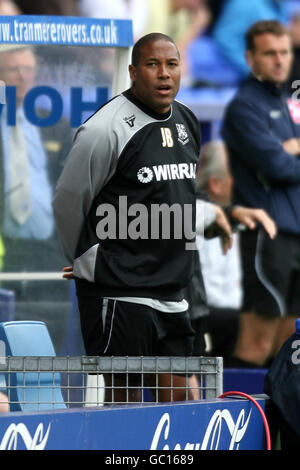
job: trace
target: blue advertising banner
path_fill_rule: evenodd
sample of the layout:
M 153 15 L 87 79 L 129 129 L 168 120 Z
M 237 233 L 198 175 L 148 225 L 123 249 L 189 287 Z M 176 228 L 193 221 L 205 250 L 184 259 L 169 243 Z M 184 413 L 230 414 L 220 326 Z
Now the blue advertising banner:
M 223 399 L 203 402 L 191 402 L 173 405 L 153 405 L 93 408 L 61 410 L 50 412 L 3 414 L 0 418 L 0 450 L 18 449 L 18 450 L 129 450 L 168 451 L 183 450 L 187 451 L 208 450 L 265 450 L 265 432 L 262 419 L 256 406 L 248 400 Z M 259 399 L 260 406 L 264 408 L 265 400 Z
M 114 47 L 130 47 L 133 43 L 132 21 L 130 20 L 83 18 L 84 17 L 42 16 L 18 15 L 16 16 L 0 16 L 0 43 L 7 44 L 57 45 L 72 46 L 91 46 Z

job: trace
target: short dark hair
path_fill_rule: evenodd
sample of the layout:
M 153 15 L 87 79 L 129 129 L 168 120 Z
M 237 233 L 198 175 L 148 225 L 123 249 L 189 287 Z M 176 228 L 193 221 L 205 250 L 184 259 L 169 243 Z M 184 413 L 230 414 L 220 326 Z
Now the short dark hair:
M 146 44 L 160 40 L 164 40 L 168 42 L 171 42 L 175 47 L 179 57 L 179 52 L 177 46 L 174 41 L 171 37 L 165 34 L 156 32 L 154 32 L 146 35 L 140 38 L 135 44 L 132 50 L 131 64 L 135 66 L 138 65 L 140 58 L 140 52 L 141 50 Z
M 285 35 L 289 35 L 287 28 L 285 28 L 283 24 L 276 20 L 262 20 L 264 21 L 259 21 L 253 24 L 248 30 L 245 37 L 246 41 L 246 50 L 253 52 L 255 51 L 255 43 L 254 39 L 258 36 L 267 33 L 272 34 L 279 37 Z

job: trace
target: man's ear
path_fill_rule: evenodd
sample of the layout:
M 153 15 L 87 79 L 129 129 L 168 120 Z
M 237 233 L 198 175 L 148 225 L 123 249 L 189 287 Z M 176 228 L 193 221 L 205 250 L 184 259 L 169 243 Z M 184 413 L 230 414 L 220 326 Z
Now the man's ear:
M 136 74 L 136 67 L 134 65 L 130 64 L 128 69 L 129 71 L 130 78 L 132 82 L 135 82 Z
M 250 68 L 252 68 L 253 62 L 253 53 L 249 50 L 245 52 L 245 59 Z

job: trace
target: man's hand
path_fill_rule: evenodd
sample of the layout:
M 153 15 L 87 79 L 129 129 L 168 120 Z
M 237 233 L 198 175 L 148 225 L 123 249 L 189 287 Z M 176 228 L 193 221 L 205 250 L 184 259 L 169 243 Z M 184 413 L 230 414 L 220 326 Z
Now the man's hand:
M 283 142 L 282 145 L 285 151 L 290 154 L 293 155 L 300 155 L 300 141 L 298 138 L 294 137 Z
M 73 271 L 73 267 L 71 266 L 67 266 L 69 267 L 65 267 L 61 270 L 65 273 L 61 276 L 65 279 L 70 280 L 74 278 Z
M 216 214 L 216 218 L 213 224 L 205 230 L 205 238 L 213 238 L 219 235 L 221 243 L 224 256 L 232 246 L 232 230 L 229 222 L 222 208 L 217 205 L 213 204 L 214 209 Z
M 247 227 L 252 230 L 256 228 L 258 223 L 262 224 L 262 225 L 268 234 L 271 239 L 274 239 L 277 233 L 277 227 L 275 223 L 266 212 L 262 209 L 257 209 L 249 208 L 238 206 L 233 208 L 231 213 L 231 217 Z
M 214 204 L 214 208 L 216 212 L 216 219 L 215 223 L 216 223 L 220 231 L 220 236 L 223 253 L 225 255 L 232 246 L 233 239 L 232 238 L 232 230 L 229 222 L 224 212 L 219 206 L 215 205 Z

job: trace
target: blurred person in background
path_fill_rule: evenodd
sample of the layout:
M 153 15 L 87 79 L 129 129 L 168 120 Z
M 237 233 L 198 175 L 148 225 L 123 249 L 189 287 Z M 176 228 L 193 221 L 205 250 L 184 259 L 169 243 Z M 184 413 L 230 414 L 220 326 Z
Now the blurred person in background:
M 278 229 L 278 236 L 270 241 L 260 229 L 253 232 L 245 231 L 240 236 L 243 276 L 243 290 L 244 294 L 239 336 L 235 352 L 236 365 L 259 366 L 266 366 L 278 349 L 294 329 L 295 317 L 299 316 L 300 308 L 300 162 L 300 121 L 292 103 L 285 94 L 285 87 L 292 65 L 292 48 L 290 35 L 285 27 L 278 21 L 260 21 L 251 26 L 246 36 L 246 58 L 251 70 L 251 76 L 241 87 L 227 109 L 224 120 L 222 134 L 229 152 L 231 170 L 234 180 L 233 204 L 238 204 L 264 208 L 276 222 Z
M 209 312 L 207 324 L 208 344 L 210 345 L 209 354 L 213 356 L 220 356 L 224 358 L 225 367 L 234 351 L 238 329 L 238 317 L 242 296 L 241 276 L 242 276 L 240 259 L 238 234 L 235 230 L 233 234 L 233 243 L 231 249 L 224 255 L 219 238 L 206 239 L 198 235 L 199 253 Z M 222 141 L 212 141 L 207 143 L 201 148 L 200 163 L 197 173 L 196 187 L 207 193 L 211 201 L 223 207 L 231 206 L 233 180 L 229 168 L 226 149 Z
M 172 227 L 169 239 L 163 239 L 160 229 L 158 238 L 154 237 L 132 239 L 128 231 L 128 221 L 125 222 L 127 237 L 114 236 L 108 227 L 107 236 L 100 236 L 98 229 L 98 206 L 112 202 L 118 214 L 123 213 L 119 197 L 125 194 L 129 207 L 138 202 L 150 206 L 154 201 L 180 205 L 189 201 L 194 204 L 193 180 L 186 174 L 183 179 L 152 181 L 153 173 L 149 165 L 178 161 L 196 165 L 200 148 L 200 129 L 198 120 L 185 106 L 175 101 L 180 82 L 180 59 L 177 48 L 172 39 L 160 33 L 154 33 L 143 37 L 135 43 L 132 53 L 132 63 L 129 68 L 132 86 L 102 107 L 78 129 L 68 160 L 56 189 L 53 204 L 58 231 L 71 266 L 69 275 L 73 276 L 73 265 L 81 319 L 81 326 L 87 355 L 153 356 L 191 355 L 194 335 L 181 289 L 191 271 L 193 255 L 192 250 L 185 250 L 186 233 L 179 239 L 174 237 Z M 122 376 L 115 378 L 114 401 L 141 401 L 140 375 L 129 375 L 128 381 Z M 172 399 L 170 393 L 170 374 L 160 374 L 158 385 L 167 387 L 159 391 L 159 401 L 185 400 L 185 379 L 175 373 L 172 384 L 175 388 Z M 105 373 L 106 395 L 105 401 L 110 402 L 112 377 Z M 175 122 L 180 122 L 186 133 L 185 146 L 180 142 Z M 167 146 L 162 138 L 167 125 L 170 137 Z M 147 212 L 145 222 L 152 221 Z M 128 384 L 132 386 L 127 395 L 126 388 Z M 184 389 L 177 390 L 178 385 Z
M 202 217 L 198 215 L 195 194 L 195 172 L 200 152 L 200 132 L 199 121 L 191 111 L 175 99 L 180 83 L 180 57 L 174 40 L 158 32 L 144 36 L 136 42 L 132 52 L 132 63 L 129 68 L 132 86 L 102 107 L 78 129 L 68 160 L 55 191 L 53 205 L 56 223 L 65 253 L 71 265 L 64 268 L 64 276 L 67 280 L 75 277 L 84 343 L 88 355 L 155 356 L 190 356 L 194 351 L 194 333 L 183 290 L 187 285 L 192 274 L 195 254 L 195 232 L 190 236 L 190 227 L 203 230 Z M 125 230 L 125 235 L 115 233 L 110 223 L 104 234 L 99 226 L 106 222 L 101 209 L 112 207 L 117 216 L 130 212 L 137 202 L 144 204 L 138 230 L 151 228 L 151 233 L 132 236 L 130 225 L 134 222 L 130 216 L 117 226 Z M 177 212 L 169 225 L 169 235 L 156 226 L 150 211 L 162 202 L 167 206 L 193 210 L 184 216 L 185 222 L 192 222 L 180 235 L 175 231 L 183 222 Z M 222 239 L 224 251 L 231 247 L 231 228 L 222 210 L 212 209 L 212 216 L 206 226 L 213 225 Z M 174 391 L 173 401 L 186 400 L 185 378 L 174 373 L 173 386 L 184 389 Z M 170 374 L 162 374 L 158 383 L 166 388 L 160 391 L 160 401 L 170 401 Z M 166 162 L 186 170 L 181 174 L 164 175 L 154 174 L 156 168 L 166 169 Z M 132 387 L 129 400 L 140 401 L 140 377 L 129 377 Z M 123 403 L 127 398 L 124 377 L 119 377 L 115 399 Z M 112 379 L 107 373 L 105 379 L 108 394 Z M 127 206 L 124 213 L 120 196 L 126 196 Z M 192 241 L 192 247 L 185 245 L 188 239 Z M 242 212 L 235 208 L 232 215 Z M 188 167 L 195 169 L 190 175 Z
M 132 19 L 134 40 L 137 40 L 143 33 L 146 27 L 148 20 L 148 0 L 115 0 L 110 2 L 106 0 L 79 0 L 78 5 L 79 12 L 81 16 L 95 18 Z
M 190 70 L 190 66 L 188 53 L 188 49 L 192 42 L 200 35 L 201 35 L 211 20 L 211 12 L 207 0 L 163 0 L 148 0 L 148 21 L 144 33 L 148 33 L 156 31 L 160 31 L 171 36 L 175 41 L 178 46 L 181 58 L 183 80 L 189 76 Z
M 202 319 L 201 327 L 202 331 L 195 343 L 195 355 L 202 355 L 206 353 L 215 356 L 222 356 L 227 365 L 231 360 L 237 336 L 239 318 L 242 296 L 242 276 L 239 246 L 239 236 L 238 232 L 240 228 L 254 230 L 259 226 L 264 230 L 269 238 L 273 239 L 276 234 L 276 228 L 274 222 L 264 210 L 253 208 L 232 205 L 231 197 L 233 181 L 229 168 L 227 152 L 223 141 L 212 141 L 203 145 L 200 154 L 196 183 L 197 189 L 197 204 L 202 205 L 203 216 L 203 233 L 198 233 L 196 238 L 198 250 L 199 263 L 195 262 L 195 269 L 193 278 L 187 289 L 187 297 L 190 305 L 189 309 L 195 331 L 199 330 L 197 319 Z M 225 250 L 213 221 L 223 213 L 232 227 L 232 244 L 230 250 Z
M 139 39 L 143 35 L 155 32 L 161 32 L 173 38 L 177 45 L 181 57 L 182 77 L 188 76 L 189 68 L 187 50 L 192 41 L 201 33 L 210 21 L 210 11 L 207 5 L 207 0 L 116 0 L 112 3 L 105 0 L 79 0 L 79 11 L 82 16 L 104 18 L 109 18 L 132 19 L 133 27 L 134 40 Z
M 15 2 L 18 7 L 24 15 L 53 15 L 74 16 L 78 16 L 77 0 L 20 0 L 15 0 Z
M 22 14 L 22 11 L 18 6 L 13 0 L 0 0 L 0 15 L 17 15 Z
M 0 270 L 2 270 L 3 266 L 3 262 L 5 251 L 4 245 L 3 242 L 2 237 L 0 237 Z
M 80 16 L 90 18 L 132 20 L 133 37 L 134 41 L 141 37 L 146 27 L 148 19 L 148 0 L 116 0 L 112 1 L 102 0 L 78 0 L 78 10 Z M 115 52 L 114 48 L 97 48 L 96 54 L 83 48 L 83 57 L 78 59 L 81 62 L 87 59 L 87 52 L 90 52 L 90 60 L 95 73 L 95 64 L 98 64 L 99 82 L 110 83 L 114 72 L 115 62 L 114 63 Z
M 239 228 L 254 230 L 259 226 L 263 229 L 268 237 L 272 240 L 276 235 L 277 229 L 275 223 L 264 210 L 239 206 L 231 206 L 232 176 L 229 169 L 227 151 L 222 141 L 211 141 L 203 145 L 200 153 L 196 183 L 196 202 L 199 212 L 203 214 L 203 229 L 197 233 L 196 238 L 198 252 L 194 259 L 194 266 L 193 275 L 185 291 L 193 328 L 195 331 L 194 356 L 218 356 L 223 357 L 225 366 L 230 368 L 238 332 L 240 307 L 242 295 L 241 280 L 241 268 L 238 236 L 237 232 Z M 230 223 L 232 230 L 232 241 L 230 250 L 225 248 L 218 227 L 214 222 L 223 217 Z M 193 392 L 194 399 L 199 399 L 197 376 L 191 376 L 190 385 Z
M 71 146 L 72 136 L 70 127 L 66 120 L 62 119 L 52 126 L 41 127 L 31 124 L 24 111 L 24 99 L 28 92 L 34 87 L 37 70 L 37 61 L 32 47 L 3 45 L 0 49 L 0 78 L 13 92 L 7 95 L 6 104 L 1 104 L 0 129 L 0 179 L 1 183 L 0 214 L 1 232 L 5 249 L 2 271 L 19 273 L 28 272 L 51 272 L 60 270 L 64 258 L 61 252 L 54 222 L 51 203 L 53 191 L 64 164 L 66 156 Z M 46 312 L 46 306 L 41 307 L 35 302 L 42 301 L 48 305 L 51 311 L 55 308 L 55 302 L 51 308 L 52 300 L 68 302 L 68 291 L 61 281 L 24 281 L 3 281 L 2 286 L 16 292 L 16 314 L 37 319 Z M 50 112 L 44 109 L 35 109 L 36 114 L 41 119 L 46 118 Z M 16 122 L 13 126 L 9 119 L 16 112 Z M 37 311 L 37 318 L 32 310 Z

